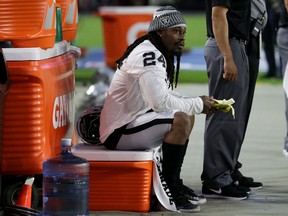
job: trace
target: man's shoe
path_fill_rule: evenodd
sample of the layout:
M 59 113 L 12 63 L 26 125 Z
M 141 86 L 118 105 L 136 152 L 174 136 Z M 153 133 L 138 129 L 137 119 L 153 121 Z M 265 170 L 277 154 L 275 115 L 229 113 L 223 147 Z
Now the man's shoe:
M 263 185 L 261 182 L 255 182 L 253 178 L 251 177 L 247 177 L 242 174 L 239 169 L 236 169 L 231 175 L 231 176 L 233 180 L 235 185 L 250 188 L 251 190 L 255 190 L 260 189 L 264 186 Z
M 287 149 L 283 149 L 282 154 L 286 157 L 288 157 L 288 150 Z
M 178 212 L 189 212 L 187 213 L 199 212 L 200 210 L 200 206 L 192 203 L 187 199 L 188 198 L 179 191 L 181 190 L 178 186 L 174 186 L 176 187 L 169 188 L 174 201 L 176 207 Z
M 225 186 L 221 188 L 208 188 L 203 185 L 202 188 L 202 192 L 205 197 L 210 198 L 226 199 L 231 200 L 242 200 L 247 199 L 249 195 L 248 194 L 247 192 L 237 189 L 237 186 L 232 183 L 232 184 Z
M 288 157 L 288 145 L 286 142 L 285 144 L 282 152 L 285 157 Z
M 203 195 L 199 195 L 195 193 L 192 189 L 184 185 L 182 179 L 180 179 L 178 185 L 179 189 L 179 193 L 180 192 L 185 195 L 188 200 L 193 204 L 195 205 L 204 204 L 206 203 L 206 199 Z
M 263 188 L 263 184 L 260 182 L 256 182 L 252 179 L 254 178 L 248 177 L 244 177 L 244 176 L 238 180 L 234 181 L 234 183 L 235 185 L 244 187 L 249 188 L 252 190 L 255 190 Z
M 251 189 L 248 187 L 236 185 L 236 189 L 240 191 L 245 192 L 248 194 L 252 193 L 251 192 Z

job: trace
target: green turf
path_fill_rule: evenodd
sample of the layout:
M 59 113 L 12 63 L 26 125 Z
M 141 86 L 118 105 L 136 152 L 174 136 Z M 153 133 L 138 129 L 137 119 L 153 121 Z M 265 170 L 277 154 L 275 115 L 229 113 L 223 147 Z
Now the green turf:
M 192 71 L 182 70 L 180 73 L 178 82 L 181 83 L 191 83 L 206 84 L 208 81 L 207 75 L 205 72 L 201 71 Z M 76 81 L 85 84 L 95 81 L 94 79 L 95 75 L 98 72 L 94 69 L 77 69 L 75 74 L 76 76 Z
M 181 71 L 180 72 L 179 79 L 179 83 L 208 83 L 208 80 L 207 73 L 202 71 L 191 71 L 183 70 Z
M 95 76 L 96 72 L 96 70 L 94 69 L 77 69 L 75 72 L 76 81 L 79 82 L 86 83 L 93 82 L 93 77 Z
M 260 73 L 258 77 L 257 82 L 258 84 L 267 83 L 274 85 L 281 85 L 283 84 L 283 80 L 279 78 L 263 78 L 263 73 Z
M 103 48 L 104 41 L 103 43 L 102 23 L 101 18 L 93 15 L 79 15 L 78 27 L 76 40 L 75 41 L 75 45 L 79 47 L 90 48 Z
M 195 47 L 203 47 L 207 38 L 206 35 L 206 23 L 204 14 L 196 14 L 198 15 L 188 16 L 186 14 L 185 18 L 187 25 L 187 31 L 186 36 L 185 47 L 189 49 Z

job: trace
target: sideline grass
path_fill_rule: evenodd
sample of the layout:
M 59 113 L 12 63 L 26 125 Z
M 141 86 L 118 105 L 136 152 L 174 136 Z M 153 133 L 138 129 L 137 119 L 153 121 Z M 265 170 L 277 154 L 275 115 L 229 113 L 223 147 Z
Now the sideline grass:
M 93 48 L 103 48 L 104 46 L 103 35 L 101 18 L 93 15 L 81 15 L 80 13 L 79 17 L 77 35 L 75 42 L 76 47 Z
M 202 71 L 191 71 L 181 70 L 179 76 L 179 83 L 197 83 L 201 84 L 208 83 L 208 80 L 207 73 Z
M 193 83 L 204 84 L 208 83 L 208 80 L 207 75 L 205 72 L 201 71 L 190 71 L 184 70 L 180 72 L 178 83 Z M 77 69 L 75 73 L 76 79 L 76 81 L 85 84 L 96 82 L 96 80 L 94 80 L 94 77 L 97 72 L 95 69 Z

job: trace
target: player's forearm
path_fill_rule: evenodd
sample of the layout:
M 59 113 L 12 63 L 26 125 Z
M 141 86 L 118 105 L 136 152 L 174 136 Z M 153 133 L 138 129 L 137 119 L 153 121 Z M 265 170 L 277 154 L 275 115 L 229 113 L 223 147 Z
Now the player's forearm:
M 287 12 L 288 14 L 288 0 L 284 0 L 284 4 Z

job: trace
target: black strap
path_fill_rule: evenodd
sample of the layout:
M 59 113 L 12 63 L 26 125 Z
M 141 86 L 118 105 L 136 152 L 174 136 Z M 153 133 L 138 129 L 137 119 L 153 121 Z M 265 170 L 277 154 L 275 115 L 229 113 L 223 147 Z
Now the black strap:
M 106 148 L 111 150 L 115 150 L 118 143 L 120 139 L 128 124 L 125 125 L 115 130 L 114 131 L 114 132 L 110 134 L 108 138 L 107 138 L 103 144 Z

